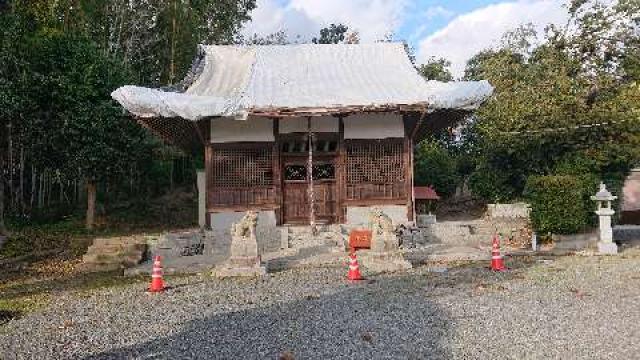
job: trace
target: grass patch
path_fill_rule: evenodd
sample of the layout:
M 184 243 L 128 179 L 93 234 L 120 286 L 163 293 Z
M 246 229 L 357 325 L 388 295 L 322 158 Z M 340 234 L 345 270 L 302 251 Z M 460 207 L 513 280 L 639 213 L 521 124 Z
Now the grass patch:
M 147 280 L 144 276 L 130 277 L 124 277 L 118 272 L 84 273 L 77 272 L 63 277 L 55 278 L 30 279 L 11 282 L 0 285 L 0 318 L 4 313 L 6 318 L 17 317 L 40 309 L 48 305 L 54 299 L 56 294 L 71 293 L 81 296 L 89 296 L 95 291 L 102 289 L 129 285 Z

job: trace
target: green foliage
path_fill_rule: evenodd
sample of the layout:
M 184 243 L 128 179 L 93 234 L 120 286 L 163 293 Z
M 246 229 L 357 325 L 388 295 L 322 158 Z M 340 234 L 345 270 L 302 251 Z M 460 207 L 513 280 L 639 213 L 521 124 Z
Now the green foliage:
M 312 39 L 312 43 L 317 44 L 336 44 L 344 42 L 346 34 L 348 30 L 348 26 L 341 24 L 330 24 L 330 26 L 320 29 L 320 36 Z
M 640 7 L 629 6 L 632 1 L 622 1 L 615 5 L 605 5 L 593 2 L 573 1 L 570 5 L 572 31 L 549 27 L 542 44 L 534 48 L 535 31 L 529 26 L 523 26 L 504 35 L 502 48 L 483 51 L 470 60 L 465 71 L 465 79 L 472 80 L 488 79 L 495 88 L 494 95 L 475 114 L 474 137 L 462 141 L 471 141 L 476 167 L 472 172 L 470 184 L 474 193 L 488 200 L 510 200 L 522 197 L 527 179 L 542 175 L 560 175 L 599 178 L 611 183 L 618 183 L 628 172 L 630 168 L 640 163 L 640 87 L 638 82 L 637 61 L 639 34 L 629 27 L 639 23 Z M 576 230 L 578 225 L 559 226 L 563 231 Z M 595 187 L 590 187 L 589 193 L 595 192 Z M 583 218 L 579 223 L 586 224 Z
M 162 85 L 177 82 L 189 67 L 198 43 L 233 43 L 240 27 L 255 7 L 255 0 L 191 0 L 130 1 L 126 0 L 15 0 L 0 8 L 0 143 L 0 193 L 0 210 L 7 206 L 11 217 L 32 217 L 41 214 L 69 214 L 75 211 L 84 198 L 77 193 L 82 190 L 76 183 L 92 180 L 98 181 L 99 199 L 114 201 L 126 195 L 145 200 L 147 196 L 161 194 L 174 186 L 174 178 L 190 184 L 194 177 L 183 173 L 193 171 L 193 161 L 177 170 L 177 159 L 183 159 L 184 155 L 163 155 L 168 148 L 135 123 L 110 97 L 110 93 L 122 84 Z M 0 211 L 0 229 L 4 213 Z M 54 204 L 50 201 L 55 191 Z
M 442 58 L 438 59 L 431 57 L 426 63 L 419 66 L 417 71 L 427 80 L 435 80 L 445 82 L 453 81 L 453 77 L 449 69 L 451 62 L 447 60 Z
M 459 178 L 456 171 L 456 160 L 441 145 L 434 141 L 425 140 L 416 147 L 414 160 L 415 164 L 414 168 L 415 184 L 418 186 L 433 186 L 437 193 L 442 196 L 448 196 L 454 193 L 459 182 Z
M 584 230 L 591 224 L 592 214 L 595 205 L 589 198 L 596 187 L 596 180 L 591 176 L 551 175 L 549 176 L 530 176 L 527 182 L 525 194 L 532 207 L 531 219 L 535 230 L 541 233 L 571 234 Z
M 499 170 L 487 166 L 478 168 L 469 178 L 469 186 L 473 194 L 489 202 L 503 202 L 511 200 L 515 198 L 518 192 L 511 184 L 511 182 L 507 174 Z

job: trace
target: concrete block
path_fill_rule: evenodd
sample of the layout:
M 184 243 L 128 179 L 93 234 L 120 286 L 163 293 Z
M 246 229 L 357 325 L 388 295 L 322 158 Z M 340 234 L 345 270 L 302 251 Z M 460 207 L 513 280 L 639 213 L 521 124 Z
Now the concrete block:
M 599 241 L 597 245 L 598 247 L 598 251 L 600 254 L 607 255 L 614 255 L 618 254 L 618 248 L 616 244 L 611 242 L 603 242 Z

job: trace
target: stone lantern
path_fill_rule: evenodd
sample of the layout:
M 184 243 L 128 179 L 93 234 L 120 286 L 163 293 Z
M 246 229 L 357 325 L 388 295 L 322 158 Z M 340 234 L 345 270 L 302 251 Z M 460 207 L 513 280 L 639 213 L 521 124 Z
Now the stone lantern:
M 599 236 L 598 249 L 601 254 L 617 254 L 618 251 L 617 246 L 613 241 L 613 232 L 611 224 L 611 218 L 615 213 L 610 203 L 618 197 L 612 195 L 606 188 L 605 183 L 600 183 L 600 187 L 596 195 L 591 197 L 591 199 L 597 202 L 597 209 L 595 212 L 599 217 Z

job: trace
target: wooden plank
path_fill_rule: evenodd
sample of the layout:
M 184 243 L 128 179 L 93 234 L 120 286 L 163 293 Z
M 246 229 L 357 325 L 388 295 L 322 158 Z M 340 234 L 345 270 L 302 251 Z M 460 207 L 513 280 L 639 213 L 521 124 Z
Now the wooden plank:
M 209 213 L 234 212 L 243 212 L 249 210 L 246 206 L 214 206 L 208 208 L 207 211 Z M 278 206 L 274 204 L 270 205 L 266 204 L 264 205 L 258 205 L 249 207 L 252 210 L 275 210 Z
M 405 197 L 400 199 L 373 199 L 351 200 L 344 200 L 343 203 L 346 206 L 364 206 L 387 205 L 395 205 L 406 206 L 406 201 Z

